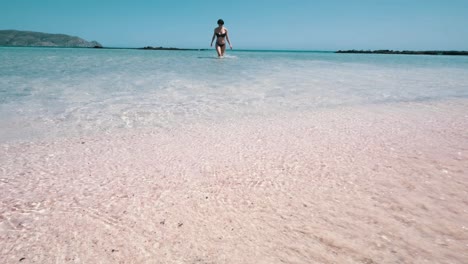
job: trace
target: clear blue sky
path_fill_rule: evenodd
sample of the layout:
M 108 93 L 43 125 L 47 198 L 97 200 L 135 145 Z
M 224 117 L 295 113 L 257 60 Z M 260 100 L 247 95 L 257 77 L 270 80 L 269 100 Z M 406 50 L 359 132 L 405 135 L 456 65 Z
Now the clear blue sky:
M 47 0 L 2 0 L 0 7 L 0 29 L 30 30 L 51 33 L 61 33 L 78 36 L 88 40 L 96 40 L 105 46 L 126 47 L 158 46 L 188 48 L 208 48 L 216 22 L 219 18 L 223 18 L 229 31 L 234 48 L 245 49 L 295 49 L 318 50 L 357 49 L 395 49 L 428 50 L 432 49 L 447 50 L 468 50 L 468 0 L 231 0 Z

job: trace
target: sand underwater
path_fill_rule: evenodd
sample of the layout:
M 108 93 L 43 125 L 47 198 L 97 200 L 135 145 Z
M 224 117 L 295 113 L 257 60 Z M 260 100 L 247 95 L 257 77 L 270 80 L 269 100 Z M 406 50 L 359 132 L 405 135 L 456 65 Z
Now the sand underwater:
M 184 129 L 168 130 L 140 129 L 118 134 L 3 144 L 0 150 L 1 175 L 0 182 L 0 263 L 368 263 L 468 263 L 468 100 L 461 99 L 445 102 L 403 103 L 325 109 L 311 113 L 211 123 L 187 124 Z

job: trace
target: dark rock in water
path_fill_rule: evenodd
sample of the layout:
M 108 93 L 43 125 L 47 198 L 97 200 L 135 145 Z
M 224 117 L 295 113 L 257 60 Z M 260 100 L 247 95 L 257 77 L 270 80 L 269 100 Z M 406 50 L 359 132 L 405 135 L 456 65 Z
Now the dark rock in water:
M 75 36 L 71 36 L 63 34 L 51 34 L 39 32 L 26 31 L 10 30 L 0 30 L 0 46 L 12 46 L 35 47 L 80 47 L 91 48 L 102 47 L 102 45 L 95 41 L 87 41 L 81 38 Z
M 374 51 L 368 50 L 339 50 L 334 53 L 342 53 L 363 54 L 395 54 L 416 55 L 461 55 L 468 56 L 468 51 L 409 51 L 405 50 L 405 51 L 383 50 L 372 50 Z
M 169 48 L 159 47 L 145 46 L 147 47 L 143 47 L 142 49 L 147 50 L 176 50 L 176 48 Z
M 137 49 L 148 50 L 196 50 L 194 49 L 185 49 L 170 47 L 159 47 L 145 46 L 147 47 L 139 48 Z

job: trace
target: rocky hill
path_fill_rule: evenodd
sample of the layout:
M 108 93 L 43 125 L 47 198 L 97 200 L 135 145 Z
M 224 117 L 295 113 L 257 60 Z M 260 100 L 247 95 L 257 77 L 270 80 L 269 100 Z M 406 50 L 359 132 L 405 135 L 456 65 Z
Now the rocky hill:
M 90 41 L 90 42 L 75 36 L 71 36 L 63 34 L 52 34 L 37 32 L 26 31 L 8 30 L 0 30 L 0 46 L 29 46 L 52 47 L 102 47 L 102 45 L 95 41 Z

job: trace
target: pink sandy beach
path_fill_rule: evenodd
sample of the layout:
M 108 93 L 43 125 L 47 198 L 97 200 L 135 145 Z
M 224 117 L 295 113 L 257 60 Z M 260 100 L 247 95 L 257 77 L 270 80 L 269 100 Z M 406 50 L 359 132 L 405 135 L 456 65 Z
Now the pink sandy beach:
M 134 130 L 126 133 L 80 138 L 72 137 L 31 142 L 4 143 L 0 149 L 0 263 L 367 263 L 468 263 L 468 100 L 454 100 L 435 103 L 412 103 L 322 110 L 311 113 L 299 113 L 269 118 L 234 120 L 213 124 L 188 124 L 176 130 Z

